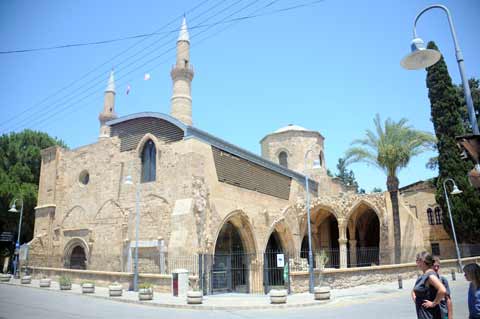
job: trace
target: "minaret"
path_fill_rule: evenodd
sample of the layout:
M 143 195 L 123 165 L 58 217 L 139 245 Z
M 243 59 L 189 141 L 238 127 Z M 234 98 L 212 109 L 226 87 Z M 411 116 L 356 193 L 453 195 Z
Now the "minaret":
M 115 92 L 114 73 L 112 69 L 109 77 L 108 84 L 105 91 L 104 96 L 104 105 L 103 112 L 99 113 L 100 129 L 99 139 L 110 137 L 110 128 L 105 123 L 110 120 L 117 118 L 114 107 L 115 105 Z
M 171 115 L 187 125 L 192 125 L 192 109 L 191 84 L 194 74 L 193 68 L 190 64 L 190 57 L 189 53 L 190 41 L 185 18 L 184 16 L 177 43 L 176 65 L 172 67 L 171 75 L 173 83 L 173 92 L 171 100 Z

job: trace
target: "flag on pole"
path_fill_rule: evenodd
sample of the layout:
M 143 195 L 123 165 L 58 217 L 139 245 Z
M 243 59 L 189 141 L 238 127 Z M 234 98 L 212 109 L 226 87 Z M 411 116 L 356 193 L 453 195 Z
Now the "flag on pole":
M 144 78 L 145 82 L 146 81 L 150 80 L 151 76 L 149 73 L 145 73 Z
M 128 95 L 130 93 L 131 87 L 128 83 L 126 90 L 126 95 Z

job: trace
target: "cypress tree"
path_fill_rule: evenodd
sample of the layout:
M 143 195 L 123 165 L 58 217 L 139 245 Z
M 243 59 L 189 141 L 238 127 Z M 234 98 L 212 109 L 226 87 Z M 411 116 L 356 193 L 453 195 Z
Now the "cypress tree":
M 449 195 L 453 220 L 458 240 L 465 243 L 474 243 L 480 241 L 480 194 L 469 183 L 467 174 L 473 165 L 460 158 L 460 150 L 456 144 L 455 137 L 466 133 L 462 117 L 462 105 L 448 72 L 447 67 L 442 56 L 439 62 L 428 68 L 426 81 L 429 91 L 428 95 L 431 103 L 431 117 L 434 127 L 437 140 L 439 176 L 437 180 L 436 202 L 442 207 L 444 226 L 447 232 L 451 235 L 451 227 L 443 187 L 443 183 L 446 178 L 452 178 L 464 193 L 457 195 Z M 438 50 L 434 42 L 429 42 L 427 48 Z M 447 192 L 451 191 L 452 184 L 447 182 Z

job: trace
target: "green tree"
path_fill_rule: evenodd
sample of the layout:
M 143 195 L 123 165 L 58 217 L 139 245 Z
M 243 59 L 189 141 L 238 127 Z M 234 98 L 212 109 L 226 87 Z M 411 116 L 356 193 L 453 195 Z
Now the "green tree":
M 378 187 L 374 187 L 371 192 L 372 193 L 379 193 L 383 192 L 382 188 Z
M 407 125 L 407 119 L 402 119 L 397 122 L 387 119 L 383 126 L 379 115 L 377 114 L 374 120 L 375 131 L 367 130 L 365 138 L 354 140 L 351 145 L 356 145 L 348 149 L 346 153 L 346 165 L 357 162 L 364 162 L 379 168 L 385 172 L 387 176 L 387 190 L 389 191 L 392 205 L 395 251 L 395 263 L 401 263 L 401 236 L 399 214 L 398 192 L 399 184 L 397 174 L 400 169 L 407 166 L 411 158 L 431 148 L 435 140 L 433 136 L 429 133 L 416 130 Z
M 480 126 L 480 80 L 473 78 L 469 80 L 469 85 L 471 90 L 471 94 L 478 123 Z M 456 92 L 462 106 L 460 110 L 461 115 L 463 122 L 464 127 L 467 132 L 471 131 L 470 119 L 469 118 L 464 96 L 464 92 L 462 84 L 460 84 L 455 86 Z M 438 155 L 429 159 L 429 161 L 426 165 L 426 167 L 432 170 L 437 171 L 438 167 Z
M 451 235 L 451 227 L 447 212 L 447 207 L 444 196 L 443 183 L 446 178 L 452 178 L 463 191 L 460 195 L 450 196 L 452 203 L 452 214 L 459 241 L 464 242 L 478 242 L 480 235 L 480 199 L 479 192 L 472 187 L 468 181 L 467 174 L 473 165 L 460 159 L 460 152 L 454 137 L 466 134 L 465 111 L 458 93 L 450 78 L 447 67 L 442 57 L 439 62 L 428 68 L 426 81 L 429 91 L 428 95 L 431 103 L 431 117 L 437 138 L 438 160 L 439 175 L 437 181 L 436 200 L 442 208 L 444 216 L 444 227 Z M 429 42 L 427 48 L 438 50 L 434 42 Z
M 41 162 L 41 157 L 40 150 L 52 146 L 57 145 L 65 147 L 65 144 L 61 141 L 51 137 L 45 133 L 29 130 L 25 130 L 19 133 L 11 133 L 0 136 L 0 220 L 3 230 L 17 232 L 18 222 L 19 215 L 10 213 L 8 211 L 13 200 L 17 198 L 22 198 L 24 203 L 24 207 L 21 237 L 21 243 L 26 242 L 32 239 L 34 223 L 34 207 L 36 206 Z M 17 207 L 20 211 L 20 202 L 17 202 Z
M 330 169 L 327 169 L 327 176 L 332 177 L 334 177 L 332 171 L 331 173 Z
M 335 175 L 345 187 L 353 187 L 357 193 L 359 187 L 354 174 L 352 170 L 348 170 L 347 167 L 346 162 L 344 158 L 339 158 L 336 167 L 338 172 Z
M 480 111 L 480 80 L 473 78 L 468 81 L 471 92 L 474 108 L 476 114 L 478 125 L 480 125 L 480 117 L 479 119 Z M 471 127 L 465 100 L 463 86 L 462 84 L 454 86 L 461 104 L 462 105 L 461 110 L 461 114 L 464 124 L 466 131 L 471 131 Z

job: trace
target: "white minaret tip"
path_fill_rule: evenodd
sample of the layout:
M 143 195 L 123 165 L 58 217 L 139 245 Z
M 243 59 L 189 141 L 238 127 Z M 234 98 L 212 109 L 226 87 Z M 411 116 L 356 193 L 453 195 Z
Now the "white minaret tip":
M 115 86 L 114 77 L 114 73 L 113 69 L 110 73 L 110 74 L 107 87 L 106 88 L 105 92 L 115 92 Z
M 180 30 L 179 35 L 177 42 L 180 41 L 185 41 L 189 42 L 189 35 L 186 22 L 186 18 L 184 16 L 183 18 L 182 25 Z

